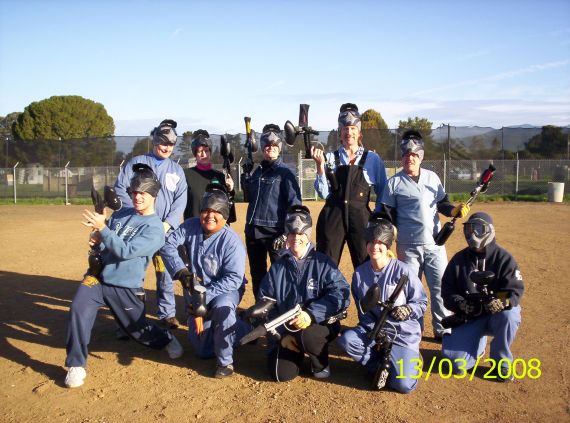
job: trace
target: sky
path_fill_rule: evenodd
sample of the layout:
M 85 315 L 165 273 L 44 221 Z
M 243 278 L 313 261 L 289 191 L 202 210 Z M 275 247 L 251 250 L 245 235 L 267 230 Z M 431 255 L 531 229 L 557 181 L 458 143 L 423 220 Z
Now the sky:
M 23 111 L 30 103 L 58 95 L 78 95 L 103 104 L 116 125 L 115 135 L 145 135 L 164 118 L 177 120 L 179 134 L 187 130 L 205 129 L 213 133 L 244 133 L 244 116 L 250 116 L 252 128 L 258 131 L 267 123 L 297 122 L 300 103 L 310 104 L 309 125 L 323 131 L 336 128 L 339 106 L 347 102 L 356 103 L 361 112 L 371 108 L 380 112 L 390 129 L 398 126 L 399 121 L 416 116 L 430 120 L 435 128 L 443 124 L 457 126 L 570 125 L 570 0 L 424 0 L 360 1 L 312 0 L 270 1 L 239 0 L 179 1 L 135 0 L 0 0 L 0 116 Z

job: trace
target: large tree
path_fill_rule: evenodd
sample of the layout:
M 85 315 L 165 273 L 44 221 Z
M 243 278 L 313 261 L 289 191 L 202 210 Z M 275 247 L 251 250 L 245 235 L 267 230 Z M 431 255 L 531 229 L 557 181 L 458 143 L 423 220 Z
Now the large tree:
M 381 157 L 386 158 L 393 156 L 393 138 L 388 126 L 382 117 L 380 113 L 373 109 L 368 109 L 361 115 L 363 138 L 363 142 L 366 147 L 377 152 Z
M 531 158 L 547 158 L 551 159 L 560 158 L 565 158 L 567 154 L 568 142 L 568 134 L 564 134 L 561 127 L 551 125 L 547 125 L 542 127 L 541 133 L 532 137 L 529 141 L 525 143 L 525 154 L 522 155 Z
M 31 103 L 18 118 L 13 127 L 14 136 L 20 140 L 59 140 L 78 139 L 113 136 L 115 127 L 113 120 L 108 114 L 103 105 L 79 96 L 54 96 L 47 99 Z

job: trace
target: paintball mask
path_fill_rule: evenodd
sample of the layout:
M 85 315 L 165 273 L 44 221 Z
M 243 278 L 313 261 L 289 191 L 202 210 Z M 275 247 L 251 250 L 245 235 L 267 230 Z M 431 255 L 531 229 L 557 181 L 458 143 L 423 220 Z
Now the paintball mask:
M 379 241 L 386 245 L 389 250 L 393 242 L 394 238 L 394 227 L 390 221 L 384 217 L 384 215 L 380 213 L 374 213 L 370 218 L 366 228 L 365 234 L 365 238 L 366 242 Z
M 218 183 L 211 183 L 208 184 L 201 200 L 200 211 L 209 210 L 213 210 L 221 214 L 224 220 L 228 220 L 230 212 L 230 203 L 227 191 L 223 185 Z
M 201 146 L 208 147 L 212 152 L 212 143 L 210 139 L 209 133 L 205 130 L 200 129 L 196 131 L 192 134 L 191 150 L 194 156 L 196 156 L 197 149 Z
M 260 143 L 262 150 L 268 145 L 277 145 L 281 150 L 281 145 L 282 141 L 281 136 L 281 130 L 279 126 L 275 124 L 268 124 L 263 127 L 262 133 L 260 137 Z
M 338 118 L 339 133 L 343 127 L 348 126 L 356 126 L 361 132 L 361 116 L 356 105 L 352 103 L 344 103 L 340 108 L 340 112 Z
M 158 178 L 148 164 L 138 163 L 133 165 L 132 169 L 133 171 L 133 175 L 130 181 L 130 185 L 127 189 L 128 194 L 130 195 L 134 192 L 145 192 L 154 197 L 156 197 L 161 188 L 161 184 L 158 179 Z
M 170 119 L 166 119 L 161 122 L 159 126 L 154 128 L 151 132 L 153 145 L 158 145 L 162 144 L 169 145 L 175 145 L 177 140 L 177 134 L 175 130 L 177 126 L 177 122 Z
M 418 131 L 410 130 L 405 132 L 403 136 L 400 144 L 400 148 L 402 157 L 408 153 L 413 153 L 418 155 L 420 160 L 422 161 L 424 157 L 424 143 L 421 135 Z
M 312 220 L 309 209 L 305 206 L 299 205 L 295 205 L 290 207 L 287 213 L 285 220 L 285 234 L 293 233 L 294 234 L 305 234 L 309 239 L 311 235 L 312 225 Z
M 466 223 L 464 223 L 464 234 L 467 242 L 470 248 L 477 251 L 481 251 L 495 239 L 495 230 L 491 218 L 488 214 L 481 212 L 477 212 L 472 215 Z

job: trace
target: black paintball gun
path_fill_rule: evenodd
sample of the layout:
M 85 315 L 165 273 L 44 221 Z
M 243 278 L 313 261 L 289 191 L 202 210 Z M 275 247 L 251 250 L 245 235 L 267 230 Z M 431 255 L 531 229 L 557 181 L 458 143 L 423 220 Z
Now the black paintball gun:
M 226 179 L 231 175 L 231 165 L 234 161 L 233 153 L 231 150 L 231 145 L 226 139 L 225 135 L 221 135 L 220 140 L 220 154 L 223 159 L 222 173 L 223 172 Z M 228 197 L 230 201 L 230 214 L 228 218 L 228 222 L 231 223 L 236 221 L 236 215 L 234 203 L 234 197 L 235 191 L 233 190 L 230 192 L 228 192 Z
M 191 263 L 186 246 L 184 244 L 177 246 L 178 253 L 184 264 L 185 268 L 177 272 L 174 279 L 178 279 L 181 283 L 184 289 L 188 290 L 190 306 L 192 310 L 191 313 L 197 317 L 203 317 L 207 314 L 206 297 L 206 289 L 198 280 L 196 274 L 192 272 L 192 268 Z
M 504 309 L 508 309 L 512 307 L 509 297 L 509 292 L 505 291 L 499 291 L 495 292 L 489 288 L 489 284 L 494 280 L 495 276 L 494 272 L 490 271 L 474 271 L 469 275 L 469 279 L 474 283 L 477 292 L 469 293 L 464 296 L 466 304 L 466 308 L 469 309 L 469 313 L 460 312 L 446 317 L 442 319 L 442 326 L 445 328 L 453 328 L 486 314 L 485 304 L 487 304 L 494 299 L 499 299 L 503 304 Z
M 255 139 L 255 134 L 250 125 L 251 119 L 250 117 L 244 117 L 246 132 L 246 137 L 245 146 L 247 150 L 247 158 L 245 162 L 242 166 L 244 172 L 241 176 L 240 180 L 242 189 L 244 196 L 244 201 L 249 202 L 249 193 L 247 187 L 251 173 L 253 169 L 254 165 L 253 157 L 253 153 L 257 152 L 258 148 L 257 143 Z
M 91 191 L 91 196 L 94 207 L 96 213 L 103 214 L 105 207 L 107 207 L 114 211 L 120 210 L 122 206 L 122 202 L 113 187 L 107 186 L 104 187 L 104 194 L 102 197 L 93 185 Z M 100 274 L 103 268 L 100 246 L 97 245 L 91 248 L 88 255 L 89 274 L 96 277 Z
M 378 368 L 374 376 L 373 383 L 373 389 L 380 390 L 385 386 L 389 375 L 391 349 L 395 334 L 391 335 L 386 330 L 386 325 L 389 315 L 395 307 L 395 303 L 408 280 L 408 276 L 403 274 L 400 278 L 394 290 L 388 299 L 384 302 L 380 301 L 380 287 L 376 284 L 370 288 L 360 301 L 359 305 L 363 314 L 371 310 L 377 305 L 381 306 L 382 310 L 373 328 L 368 334 L 368 338 L 374 341 L 380 358 Z
M 479 193 L 485 193 L 492 178 L 496 169 L 491 163 L 488 168 L 483 172 L 474 190 L 470 193 L 470 197 L 466 204 L 470 207 Z M 435 237 L 435 243 L 440 246 L 445 244 L 455 229 L 455 222 L 458 217 L 453 217 L 450 222 L 446 222 L 442 228 Z
M 311 135 L 319 135 L 318 131 L 312 129 L 308 124 L 308 118 L 309 104 L 300 104 L 299 118 L 299 122 L 297 127 L 294 126 L 291 121 L 287 120 L 284 126 L 285 136 L 286 143 L 290 146 L 293 146 L 298 135 L 303 135 L 303 137 L 305 148 L 305 159 L 309 159 L 312 157 L 311 152 Z

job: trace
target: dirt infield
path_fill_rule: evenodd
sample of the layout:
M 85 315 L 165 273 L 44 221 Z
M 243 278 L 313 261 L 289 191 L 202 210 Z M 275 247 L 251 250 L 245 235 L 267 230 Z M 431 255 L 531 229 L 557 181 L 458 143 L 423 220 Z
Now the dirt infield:
M 115 340 L 113 322 L 109 311 L 101 310 L 92 334 L 86 384 L 72 391 L 63 387 L 65 350 L 64 342 L 67 312 L 86 265 L 88 230 L 79 224 L 82 206 L 0 206 L 0 399 L 0 422 L 145 422 L 149 421 L 174 422 L 199 421 L 322 422 L 380 421 L 397 422 L 553 422 L 570 421 L 568 352 L 569 348 L 570 320 L 568 316 L 570 259 L 570 206 L 566 204 L 526 203 L 478 203 L 474 209 L 488 211 L 495 220 L 498 242 L 512 252 L 521 268 L 526 287 L 522 302 L 523 320 L 512 349 L 521 366 L 533 358 L 540 360 L 541 377 L 534 380 L 527 376 L 507 385 L 483 379 L 483 372 L 476 374 L 473 380 L 446 378 L 435 371 L 426 379 L 425 373 L 416 391 L 409 395 L 369 391 L 359 366 L 341 355 L 338 348 L 333 348 L 331 356 L 332 376 L 327 380 L 316 380 L 305 375 L 289 383 L 278 384 L 268 380 L 262 343 L 246 346 L 235 353 L 236 376 L 228 380 L 216 380 L 211 377 L 216 362 L 196 359 L 186 339 L 185 328 L 174 332 L 187 350 L 181 360 L 170 360 L 166 352 L 147 349 L 135 343 Z M 432 340 L 431 325 L 426 321 L 426 332 L 420 348 L 425 361 L 424 372 L 433 359 L 437 370 L 440 345 Z M 458 229 L 447 244 L 449 257 L 465 245 Z M 154 311 L 154 276 L 148 272 L 146 286 L 149 296 L 149 314 Z M 352 269 L 346 249 L 340 267 L 349 281 Z M 355 324 L 356 312 L 351 303 L 349 318 L 342 323 L 348 326 Z M 253 300 L 249 286 L 241 307 L 251 306 Z M 184 318 L 182 297 L 178 296 L 178 318 Z M 323 203 L 308 203 L 315 217 Z M 240 203 L 237 216 L 244 216 L 244 206 Z M 233 226 L 243 236 L 242 222 Z

